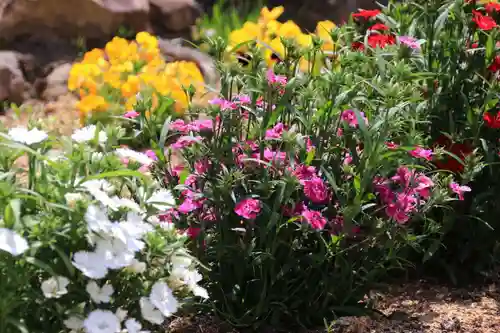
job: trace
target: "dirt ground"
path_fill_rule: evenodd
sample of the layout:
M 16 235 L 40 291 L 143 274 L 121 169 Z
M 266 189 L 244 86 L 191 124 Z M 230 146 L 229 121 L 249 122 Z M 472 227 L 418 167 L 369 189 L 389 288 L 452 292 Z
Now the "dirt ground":
M 459 289 L 436 285 L 422 281 L 418 282 L 391 286 L 384 292 L 376 293 L 376 308 L 384 313 L 387 317 L 379 316 L 379 318 L 357 317 L 345 317 L 340 319 L 327 330 L 304 331 L 299 333 L 317 333 L 321 332 L 336 333 L 439 333 L 451 332 L 472 333 L 500 333 L 500 284 L 495 284 L 467 289 Z M 174 320 L 166 332 L 179 333 L 242 333 L 229 328 L 212 318 L 181 318 Z M 261 333 L 272 333 L 272 329 Z

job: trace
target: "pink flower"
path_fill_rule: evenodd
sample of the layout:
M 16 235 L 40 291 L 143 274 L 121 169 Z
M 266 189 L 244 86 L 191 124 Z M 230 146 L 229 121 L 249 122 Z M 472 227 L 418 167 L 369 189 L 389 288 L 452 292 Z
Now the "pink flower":
M 242 104 L 249 104 L 251 103 L 251 99 L 249 95 L 244 94 L 240 94 L 235 97 L 235 101 Z
M 197 227 L 195 227 L 189 226 L 187 230 L 187 235 L 192 239 L 196 239 L 199 235 L 201 232 L 201 228 Z
M 172 149 L 176 149 L 176 150 L 188 147 L 193 145 L 193 144 L 201 142 L 203 138 L 200 136 L 192 137 L 194 136 L 182 136 L 174 143 L 170 146 Z
M 230 110 L 234 110 L 238 108 L 237 104 L 228 100 L 221 98 L 215 98 L 208 101 L 208 103 L 212 105 L 216 105 L 219 106 L 222 111 Z
M 416 177 L 415 181 L 416 185 L 415 190 L 423 199 L 427 199 L 429 198 L 431 194 L 430 189 L 435 185 L 432 180 L 428 177 L 422 174 L 420 174 Z
M 287 78 L 286 76 L 278 75 L 275 74 L 272 69 L 269 69 L 266 74 L 266 77 L 270 85 L 275 85 L 279 87 L 284 87 L 287 83 Z
M 267 161 L 271 161 L 284 162 L 286 159 L 286 152 L 276 151 L 272 151 L 271 149 L 267 148 L 265 148 L 264 151 L 264 159 Z M 260 157 L 260 154 L 256 152 L 257 158 Z
M 355 111 L 350 109 L 342 112 L 341 117 L 341 119 L 349 124 L 349 126 L 355 128 L 359 126 Z M 360 116 L 364 121 L 366 125 L 368 125 L 368 121 L 363 112 L 359 112 Z
M 277 123 L 273 128 L 266 131 L 265 139 L 278 139 L 282 137 L 284 131 L 284 127 L 283 123 Z
M 296 177 L 300 182 L 303 186 L 306 180 L 310 180 L 314 178 L 317 178 L 316 168 L 313 166 L 309 166 L 302 164 L 301 165 L 294 167 L 296 168 L 292 171 L 292 175 Z
M 398 193 L 396 195 L 395 201 L 387 205 L 386 210 L 387 215 L 393 219 L 398 223 L 403 223 L 407 222 L 410 218 L 410 214 L 416 210 L 416 206 L 418 202 L 417 198 L 410 193 L 406 192 Z
M 178 211 L 184 214 L 190 213 L 191 212 L 202 207 L 202 203 L 198 201 L 188 197 L 183 202 L 178 208 Z
M 261 210 L 261 203 L 258 199 L 246 198 L 248 199 L 244 199 L 237 203 L 234 210 L 236 214 L 246 219 L 254 219 L 257 217 Z
M 184 170 L 185 169 L 183 165 L 177 165 L 172 168 L 172 174 L 177 177 L 180 177 L 181 174 Z
M 327 224 L 327 220 L 326 219 L 321 213 L 321 212 L 307 209 L 303 211 L 301 215 L 306 222 L 310 224 L 313 229 L 320 230 L 324 229 L 325 225 Z
M 137 112 L 133 110 L 131 111 L 129 111 L 124 114 L 123 117 L 130 119 L 133 119 L 141 115 Z
M 186 133 L 188 130 L 188 128 L 184 121 L 182 119 L 178 119 L 176 120 L 170 124 L 170 129 L 176 131 L 183 132 L 181 133 Z
M 195 171 L 199 174 L 203 174 L 207 172 L 212 164 L 212 162 L 206 158 L 203 158 L 203 159 L 196 161 L 194 165 Z
M 267 105 L 269 105 L 264 101 L 262 96 L 258 98 L 256 102 L 256 106 L 263 109 L 267 109 Z M 275 110 L 276 106 L 274 105 L 271 106 L 272 110 Z
M 374 187 L 375 191 L 379 196 L 382 202 L 386 204 L 393 201 L 394 196 L 393 192 L 390 187 L 389 181 L 385 178 L 377 177 L 374 180 Z
M 310 137 L 307 137 L 305 141 L 306 145 L 306 151 L 308 152 L 313 151 L 311 150 L 315 149 L 315 146 L 313 144 L 312 139 L 311 141 Z
M 312 202 L 317 204 L 321 204 L 326 202 L 329 198 L 329 191 L 327 186 L 322 179 L 318 177 L 314 177 L 314 178 L 304 181 L 304 192 L 307 198 Z
M 411 171 L 405 166 L 400 166 L 397 170 L 395 175 L 391 178 L 391 180 L 397 183 L 406 188 L 409 186 L 414 176 L 414 172 L 412 169 Z
M 399 146 L 399 145 L 391 141 L 389 142 L 387 142 L 385 143 L 388 149 L 393 150 L 398 148 Z
M 188 129 L 189 129 L 196 132 L 205 131 L 212 131 L 213 129 L 213 121 L 210 119 L 200 119 L 194 121 L 190 124 L 187 125 Z
M 350 153 L 346 153 L 343 161 L 343 165 L 348 165 L 352 163 L 353 159 L 352 155 Z
M 159 221 L 163 223 L 172 223 L 180 217 L 179 213 L 173 208 L 171 208 L 164 212 L 163 212 L 160 214 L 158 216 Z
M 399 36 L 399 39 L 400 43 L 412 49 L 418 50 L 419 48 L 420 50 L 420 45 L 419 41 L 415 38 L 410 36 Z
M 191 187 L 195 187 L 196 186 L 197 176 L 195 174 L 191 174 L 187 176 L 184 181 L 184 185 Z
M 453 192 L 457 194 L 459 198 L 459 200 L 464 200 L 464 193 L 466 192 L 470 192 L 471 190 L 471 188 L 469 186 L 461 185 L 455 182 L 451 182 L 453 183 L 450 183 L 450 188 Z
M 217 221 L 217 216 L 213 208 L 209 208 L 201 213 L 200 215 L 200 219 L 204 221 L 213 222 Z
M 156 154 L 153 150 L 146 150 L 145 152 L 146 156 L 147 156 L 151 159 L 157 161 L 158 159 L 157 155 Z
M 337 136 L 342 137 L 343 135 L 343 130 L 340 126 L 337 130 Z
M 416 158 L 422 158 L 428 161 L 431 161 L 432 159 L 433 151 L 429 149 L 424 149 L 420 147 L 417 147 L 415 148 L 409 152 L 410 154 L 411 155 Z

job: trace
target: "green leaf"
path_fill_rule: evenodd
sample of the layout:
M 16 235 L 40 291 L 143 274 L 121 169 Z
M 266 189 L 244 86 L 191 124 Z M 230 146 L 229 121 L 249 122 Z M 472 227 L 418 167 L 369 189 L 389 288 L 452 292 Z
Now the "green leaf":
M 89 180 L 98 179 L 110 178 L 119 177 L 133 177 L 142 179 L 146 183 L 148 179 L 145 175 L 138 171 L 132 170 L 116 170 L 118 171 L 114 171 L 102 173 L 97 175 L 89 176 L 86 177 L 81 180 L 78 184 L 79 185 Z
M 57 275 L 51 267 L 45 263 L 36 258 L 32 257 L 26 257 L 25 260 L 29 263 L 39 268 L 48 273 L 52 276 L 57 276 Z

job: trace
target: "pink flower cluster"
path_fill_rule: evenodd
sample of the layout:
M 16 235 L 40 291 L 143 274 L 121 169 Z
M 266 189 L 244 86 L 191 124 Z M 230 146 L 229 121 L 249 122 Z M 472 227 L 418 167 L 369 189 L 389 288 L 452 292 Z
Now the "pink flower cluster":
M 269 85 L 274 88 L 277 89 L 280 95 L 283 95 L 285 91 L 285 87 L 287 84 L 287 77 L 282 75 L 276 75 L 272 69 L 269 69 L 266 73 L 266 77 Z
M 379 197 L 382 203 L 386 206 L 385 211 L 387 215 L 398 223 L 402 224 L 408 222 L 411 217 L 418 209 L 431 195 L 431 190 L 434 185 L 433 181 L 422 173 L 418 173 L 413 170 L 409 170 L 406 166 L 402 166 L 397 169 L 396 174 L 389 179 L 379 177 L 374 180 L 374 184 L 375 190 Z
M 203 139 L 200 135 L 195 137 L 191 136 L 183 136 L 179 138 L 178 138 L 176 142 L 170 145 L 171 148 L 177 150 L 192 146 L 196 143 L 200 143 Z
M 349 109 L 342 112 L 341 117 L 342 120 L 347 123 L 350 127 L 355 128 L 359 127 L 358 119 L 356 116 L 356 112 L 353 110 Z M 365 125 L 368 125 L 368 120 L 365 116 L 363 112 L 359 112 L 361 118 L 364 121 Z
M 432 160 L 433 152 L 433 151 L 429 149 L 425 149 L 421 147 L 417 147 L 415 148 L 409 152 L 411 156 L 415 157 L 416 158 L 420 158 L 430 161 Z
M 234 210 L 237 215 L 246 219 L 251 220 L 256 219 L 259 214 L 261 210 L 261 203 L 259 200 L 251 198 L 245 198 L 247 199 L 243 199 L 236 204 Z
M 284 124 L 280 122 L 280 123 L 277 124 L 272 128 L 266 131 L 265 138 L 266 140 L 273 139 L 280 139 L 282 136 L 286 128 Z
M 190 123 L 186 123 L 183 119 L 178 119 L 170 124 L 170 129 L 183 133 L 187 133 L 191 131 L 193 132 L 212 131 L 213 129 L 213 120 L 209 119 L 199 119 L 194 121 Z
M 234 110 L 238 109 L 239 106 L 243 105 L 247 105 L 251 103 L 251 99 L 249 95 L 242 94 L 235 96 L 232 100 L 228 100 L 223 98 L 215 98 L 208 101 L 209 104 L 217 106 L 222 110 L 220 111 Z
M 331 193 L 327 185 L 322 178 L 319 177 L 315 167 L 303 165 L 299 165 L 292 173 L 299 181 L 303 185 L 304 189 L 304 194 L 312 203 L 317 204 L 324 204 L 330 200 L 331 200 Z

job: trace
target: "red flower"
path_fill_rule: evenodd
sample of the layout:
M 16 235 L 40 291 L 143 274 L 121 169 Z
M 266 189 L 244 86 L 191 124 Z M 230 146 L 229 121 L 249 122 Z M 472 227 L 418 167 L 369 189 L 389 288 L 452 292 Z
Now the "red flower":
M 473 9 L 474 18 L 471 20 L 476 23 L 479 29 L 486 31 L 490 30 L 498 26 L 497 25 L 497 24 L 493 18 L 488 16 L 484 16 L 481 12 L 474 10 Z
M 494 73 L 500 71 L 500 55 L 497 55 L 494 59 L 492 63 L 488 68 L 488 70 Z
M 368 38 L 368 44 L 371 46 L 369 47 L 376 48 L 378 45 L 380 48 L 384 48 L 385 46 L 395 44 L 395 37 L 391 35 L 373 34 L 371 34 Z
M 440 146 L 445 148 L 445 150 L 451 153 L 459 158 L 463 162 L 468 155 L 472 154 L 473 150 L 470 144 L 466 143 L 454 143 L 451 139 L 444 135 L 441 135 L 436 141 L 433 146 L 434 147 Z M 464 172 L 464 165 L 451 156 L 446 156 L 442 159 L 434 162 L 439 169 L 446 170 L 456 173 Z
M 381 13 L 381 11 L 376 9 L 377 10 L 367 10 L 359 9 L 361 10 L 357 13 L 353 13 L 352 16 L 354 18 L 358 18 L 369 19 L 376 16 Z
M 370 30 L 375 30 L 384 31 L 389 30 L 389 26 L 388 28 L 385 24 L 381 23 L 377 23 L 367 29 Z
M 493 114 L 489 112 L 485 112 L 483 115 L 483 119 L 486 124 L 486 126 L 495 129 L 499 129 L 500 127 L 500 113 L 498 112 L 496 112 L 493 116 Z
M 500 3 L 494 2 L 488 2 L 490 3 L 486 4 L 485 8 L 487 12 L 491 13 L 495 11 L 498 12 L 500 12 Z
M 357 42 L 353 42 L 351 45 L 352 50 L 357 51 L 364 51 L 365 48 L 363 43 L 358 41 Z

